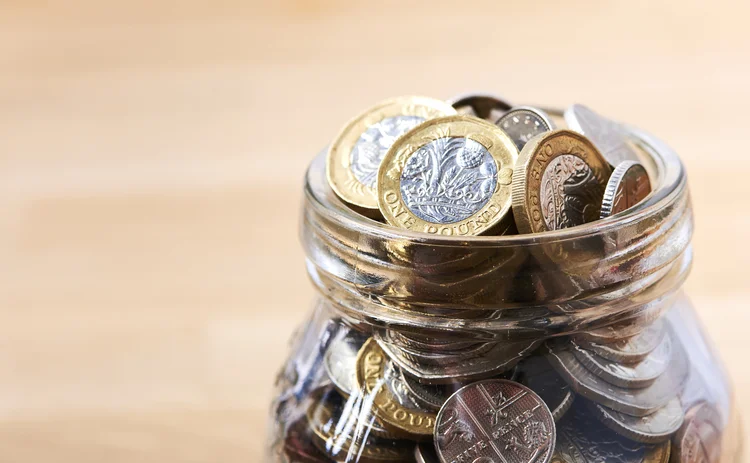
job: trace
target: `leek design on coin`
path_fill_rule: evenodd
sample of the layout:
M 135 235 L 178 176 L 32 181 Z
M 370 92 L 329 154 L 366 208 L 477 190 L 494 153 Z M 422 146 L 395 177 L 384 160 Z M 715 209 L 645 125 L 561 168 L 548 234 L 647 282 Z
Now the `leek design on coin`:
M 555 445 L 556 428 L 551 412 L 540 397 L 527 387 L 513 381 L 493 379 L 473 383 L 460 389 L 447 400 L 438 414 L 434 440 L 438 455 L 443 462 L 474 462 L 545 463 L 550 461 Z
M 644 167 L 639 163 L 632 161 L 626 161 L 617 165 L 612 174 L 607 184 L 603 199 L 600 217 L 605 218 L 622 212 L 634 206 L 647 197 L 651 191 L 651 186 L 648 174 Z
M 603 117 L 583 105 L 575 104 L 564 111 L 564 118 L 569 127 L 573 130 L 588 137 L 612 166 L 616 166 L 625 161 L 639 161 L 639 157 L 629 140 L 625 127 L 618 123 Z
M 611 172 L 609 165 L 590 141 L 585 137 L 575 132 L 567 130 L 556 130 L 538 135 L 525 145 L 516 164 L 513 179 L 513 212 L 518 230 L 523 233 L 534 233 L 567 228 L 598 220 L 605 187 Z
M 496 125 L 508 134 L 520 151 L 531 138 L 540 134 L 555 129 L 554 124 L 544 112 L 536 108 L 523 106 L 514 108 L 497 120 Z
M 452 106 L 442 101 L 424 97 L 401 97 L 382 102 L 351 120 L 342 130 L 329 148 L 327 159 L 327 174 L 328 180 L 335 193 L 346 202 L 362 208 L 377 210 L 378 206 L 377 191 L 377 180 L 378 170 L 384 155 L 396 139 L 414 127 L 427 120 L 456 113 Z
M 513 167 L 518 156 L 516 147 L 508 136 L 494 125 L 471 116 L 450 116 L 425 122 L 396 141 L 385 156 L 379 172 L 378 187 L 380 209 L 389 225 L 433 234 L 452 235 L 478 235 L 492 229 L 506 227 L 510 224 L 511 190 Z

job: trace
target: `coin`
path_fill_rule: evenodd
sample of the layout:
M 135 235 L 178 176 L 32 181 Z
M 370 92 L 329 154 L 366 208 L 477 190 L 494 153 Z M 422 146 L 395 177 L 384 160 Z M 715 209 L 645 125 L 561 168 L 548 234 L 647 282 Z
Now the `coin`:
M 598 355 L 609 360 L 625 363 L 634 363 L 642 360 L 660 344 L 665 335 L 665 331 L 664 324 L 662 319 L 658 319 L 649 325 L 640 333 L 629 338 L 611 343 L 603 344 L 595 342 L 588 342 L 576 339 L 576 342 Z
M 325 463 L 330 461 L 313 443 L 310 428 L 306 418 L 302 417 L 290 425 L 286 431 L 282 451 L 280 455 L 283 463 Z
M 433 234 L 450 235 L 478 235 L 496 227 L 503 230 L 510 225 L 511 185 L 514 164 L 519 154 L 509 137 L 494 125 L 471 116 L 448 116 L 427 121 L 397 140 L 391 147 L 383 160 L 378 176 L 378 191 L 380 210 L 390 225 Z
M 441 384 L 465 381 L 472 379 L 486 378 L 490 376 L 508 370 L 535 349 L 541 341 L 536 340 L 532 341 L 503 342 L 491 343 L 491 348 L 479 354 L 471 355 L 444 356 L 441 362 L 425 363 L 421 362 L 419 358 L 405 353 L 400 349 L 396 349 L 387 343 L 381 343 L 381 347 L 388 355 L 406 374 L 414 376 L 420 381 L 427 384 Z
M 659 444 L 649 445 L 628 440 L 620 436 L 608 428 L 603 426 L 587 412 L 583 404 L 577 403 L 568 415 L 557 424 L 557 440 L 553 457 L 551 461 L 557 463 L 667 463 L 670 455 L 670 442 L 666 441 Z
M 369 423 L 361 419 L 357 411 L 345 407 L 345 403 L 338 392 L 331 388 L 329 389 L 316 389 L 311 395 L 312 402 L 306 414 L 311 429 L 318 438 L 313 441 L 320 449 L 336 461 L 352 461 L 373 463 L 387 461 L 404 461 L 410 459 L 412 452 L 412 447 L 409 441 L 381 439 L 369 436 Z
M 433 444 L 431 443 L 421 443 L 415 446 L 414 457 L 416 463 L 440 463 Z
M 710 404 L 706 402 L 701 402 L 690 408 L 686 414 L 683 425 L 674 437 L 673 444 L 674 453 L 673 458 L 674 463 L 702 462 L 715 463 L 720 461 L 722 445 L 722 421 L 717 410 Z
M 513 213 L 516 225 L 521 233 L 533 233 L 566 228 L 593 221 L 598 219 L 605 186 L 611 172 L 610 167 L 591 142 L 585 137 L 575 132 L 567 130 L 555 130 L 538 135 L 528 142 L 521 152 L 513 174 Z
M 629 139 L 627 131 L 622 125 L 599 115 L 587 107 L 579 104 L 575 104 L 564 111 L 564 119 L 571 129 L 589 138 L 611 165 L 616 166 L 625 161 L 638 161 L 639 158 Z
M 324 366 L 329 378 L 333 384 L 339 391 L 345 395 L 350 395 L 355 387 L 356 383 L 355 375 L 356 359 L 358 353 L 365 339 L 362 335 L 352 330 L 337 333 L 336 337 L 332 342 L 325 355 L 324 360 Z
M 514 108 L 508 112 L 494 123 L 508 134 L 515 144 L 519 152 L 531 138 L 540 134 L 555 129 L 554 124 L 544 112 L 536 108 L 523 106 Z
M 555 424 L 551 413 L 541 398 L 527 387 L 513 381 L 493 379 L 476 382 L 461 388 L 448 399 L 438 414 L 434 437 L 438 454 L 442 462 L 466 461 L 477 462 L 501 461 L 508 463 L 545 463 L 550 461 L 555 444 Z
M 495 121 L 504 113 L 512 108 L 512 105 L 499 96 L 488 94 L 474 93 L 457 96 L 448 101 L 456 111 L 460 114 L 473 116 L 490 121 Z
M 553 417 L 556 422 L 569 410 L 572 405 L 575 398 L 575 394 L 567 384 L 553 369 L 547 360 L 541 356 L 535 356 L 527 358 L 516 367 L 517 375 L 517 381 L 526 386 L 539 395 L 551 411 Z
M 378 210 L 377 181 L 378 169 L 385 154 L 394 141 L 409 130 L 428 119 L 457 113 L 452 107 L 443 101 L 423 97 L 407 96 L 381 102 L 348 122 L 330 146 L 327 157 L 326 171 L 328 180 L 335 193 L 346 202 L 367 209 Z
M 435 413 L 428 410 L 413 408 L 408 408 L 400 404 L 387 383 L 386 376 L 388 364 L 386 355 L 375 340 L 370 338 L 365 343 L 358 354 L 357 358 L 356 379 L 359 386 L 371 399 L 375 415 L 386 424 L 418 437 L 431 435 L 433 431 L 435 422 Z
M 622 212 L 634 206 L 647 197 L 651 192 L 651 186 L 648 174 L 644 167 L 640 164 L 634 161 L 624 161 L 617 165 L 612 174 L 606 186 L 601 208 L 600 217 L 605 218 Z
M 672 341 L 671 336 L 665 336 L 659 346 L 640 362 L 629 364 L 613 361 L 603 358 L 573 343 L 573 352 L 576 358 L 593 373 L 609 383 L 626 388 L 640 388 L 649 386 L 667 370 L 672 357 Z
M 433 385 L 421 383 L 415 378 L 409 375 L 403 375 L 403 380 L 405 385 L 412 393 L 423 407 L 436 411 L 438 411 L 449 397 L 461 386 L 457 384 L 455 388 L 452 384 L 446 385 Z
M 592 329 L 588 329 L 574 335 L 574 340 L 581 341 L 605 344 L 612 343 L 629 339 L 643 332 L 653 321 L 649 318 L 644 319 L 630 320 L 626 320 L 598 328 Z M 655 311 L 651 314 L 646 316 L 653 317 L 659 316 L 660 312 Z
M 675 341 L 673 361 L 668 369 L 648 387 L 637 389 L 629 389 L 613 385 L 603 380 L 591 372 L 577 360 L 570 347 L 561 347 L 547 344 L 550 355 L 547 357 L 552 365 L 569 385 L 579 394 L 593 401 L 620 412 L 635 416 L 645 416 L 655 412 L 679 394 L 683 387 L 689 372 L 689 365 L 686 355 Z
M 683 422 L 684 415 L 680 399 L 676 397 L 668 402 L 669 403 L 652 414 L 641 417 L 636 417 L 619 412 L 589 401 L 587 405 L 593 414 L 605 425 L 619 434 L 638 442 L 647 443 L 654 443 L 668 440 L 680 427 Z

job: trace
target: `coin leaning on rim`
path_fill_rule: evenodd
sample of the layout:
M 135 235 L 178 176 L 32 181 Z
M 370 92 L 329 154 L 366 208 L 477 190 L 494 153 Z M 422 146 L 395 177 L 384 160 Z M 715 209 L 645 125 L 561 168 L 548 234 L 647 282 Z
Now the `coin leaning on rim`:
M 567 228 L 593 221 L 599 218 L 601 203 L 607 181 L 612 169 L 593 144 L 585 136 L 569 130 L 561 129 L 540 134 L 530 140 L 523 148 L 514 169 L 512 201 L 515 221 L 520 233 L 534 233 Z
M 575 104 L 564 110 L 564 117 L 565 121 L 571 129 L 589 138 L 611 165 L 616 166 L 625 161 L 639 161 L 639 156 L 632 147 L 625 127 L 618 123 L 601 116 L 586 106 L 579 104 Z
M 508 134 L 515 144 L 519 151 L 522 150 L 526 143 L 533 137 L 545 132 L 555 129 L 555 126 L 546 113 L 536 108 L 525 106 L 519 106 L 512 109 L 494 123 Z
M 477 235 L 493 229 L 510 226 L 511 186 L 514 165 L 518 157 L 518 151 L 510 138 L 493 124 L 474 117 L 458 115 L 432 119 L 407 132 L 391 146 L 381 164 L 378 176 L 378 194 L 380 210 L 388 223 L 397 227 L 434 234 L 449 235 Z
M 647 197 L 651 192 L 651 183 L 646 169 L 639 163 L 632 161 L 624 161 L 616 166 L 606 186 L 601 209 L 600 218 L 605 218 L 622 212 L 634 206 Z
M 556 429 L 552 414 L 542 399 L 530 389 L 516 382 L 499 379 L 491 379 L 473 383 L 461 388 L 448 399 L 438 414 L 434 439 L 437 452 L 442 462 L 466 461 L 479 462 L 502 461 L 508 463 L 545 463 L 550 461 L 555 447 Z
M 364 209 L 378 210 L 377 181 L 378 170 L 385 153 L 397 138 L 424 121 L 437 117 L 456 114 L 456 110 L 446 102 L 426 97 L 406 96 L 383 101 L 354 118 L 347 123 L 329 147 L 326 163 L 326 173 L 328 181 L 335 193 L 346 202 Z

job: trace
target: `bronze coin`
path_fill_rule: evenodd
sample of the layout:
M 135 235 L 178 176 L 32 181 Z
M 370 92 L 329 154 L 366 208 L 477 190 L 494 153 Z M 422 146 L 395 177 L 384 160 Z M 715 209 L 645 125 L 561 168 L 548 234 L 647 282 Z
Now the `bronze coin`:
M 313 443 L 313 439 L 317 437 L 311 432 L 309 424 L 306 418 L 302 417 L 290 425 L 286 431 L 281 455 L 283 463 L 325 463 L 330 461 Z
M 442 462 L 467 461 L 473 462 L 536 463 L 549 463 L 555 444 L 555 423 L 550 411 L 542 399 L 530 389 L 513 381 L 494 379 L 473 383 L 460 389 L 448 399 L 439 412 L 435 428 L 435 439 L 437 452 Z
M 706 402 L 702 402 L 691 407 L 686 414 L 684 423 L 673 439 L 673 463 L 692 463 L 697 462 L 714 463 L 720 461 L 722 436 L 722 419 L 714 406 Z
M 597 376 L 577 360 L 569 345 L 561 347 L 548 343 L 549 354 L 547 358 L 553 366 L 576 392 L 593 401 L 620 412 L 635 416 L 645 416 L 653 413 L 666 405 L 671 400 L 678 395 L 684 386 L 689 372 L 690 366 L 687 358 L 679 343 L 674 342 L 675 350 L 673 360 L 667 370 L 648 387 L 637 389 L 624 388 L 610 384 Z
M 683 422 L 684 416 L 681 402 L 678 398 L 674 398 L 665 406 L 650 415 L 642 417 L 636 417 L 619 412 L 589 401 L 587 404 L 594 415 L 605 425 L 619 434 L 632 440 L 644 443 L 654 443 L 668 440 L 680 427 Z
M 558 423 L 557 434 L 557 440 L 553 457 L 551 461 L 555 463 L 668 463 L 670 452 L 670 442 L 666 441 L 659 444 L 651 445 L 631 441 L 621 436 L 599 423 L 591 414 L 587 413 L 586 407 L 577 402 L 570 412 Z
M 576 358 L 592 372 L 604 380 L 614 385 L 626 388 L 640 388 L 649 386 L 667 370 L 672 357 L 672 339 L 669 335 L 664 337 L 660 345 L 640 362 L 629 364 L 605 359 L 590 351 L 579 346 L 574 341 L 572 350 Z

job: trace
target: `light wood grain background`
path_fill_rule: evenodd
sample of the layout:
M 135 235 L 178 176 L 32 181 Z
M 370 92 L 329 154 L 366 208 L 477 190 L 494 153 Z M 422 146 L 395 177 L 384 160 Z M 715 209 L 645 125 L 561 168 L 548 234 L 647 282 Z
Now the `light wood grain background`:
M 312 295 L 296 234 L 301 178 L 307 163 L 349 117 L 385 97 L 415 93 L 444 98 L 469 90 L 495 91 L 515 102 L 560 105 L 583 101 L 604 114 L 645 127 L 670 142 L 688 166 L 697 221 L 694 271 L 686 285 L 734 378 L 740 406 L 750 407 L 748 349 L 748 216 L 745 200 L 750 193 L 747 108 L 750 103 L 750 48 L 745 23 L 750 8 L 747 2 L 464 1 L 460 2 L 245 1 L 215 0 L 210 2 L 133 0 L 127 2 L 7 0 L 0 3 L 0 462 L 259 462 L 273 375 L 285 357 L 288 337 L 305 312 Z

